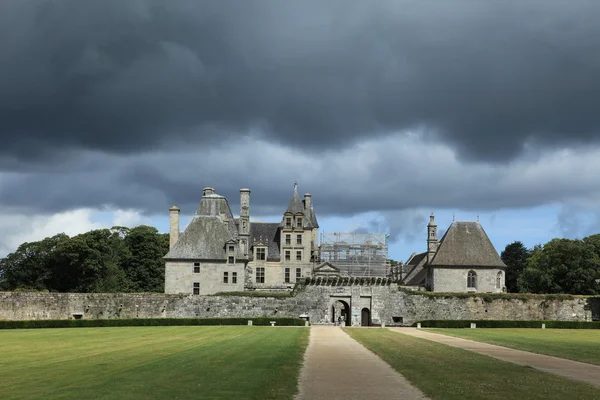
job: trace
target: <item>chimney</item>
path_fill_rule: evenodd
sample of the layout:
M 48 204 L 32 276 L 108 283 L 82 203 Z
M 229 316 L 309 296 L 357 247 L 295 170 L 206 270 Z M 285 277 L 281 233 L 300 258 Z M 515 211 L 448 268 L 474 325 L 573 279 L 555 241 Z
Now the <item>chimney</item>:
M 239 227 L 240 247 L 243 255 L 247 255 L 249 251 L 248 245 L 249 241 L 250 223 L 250 189 L 242 188 L 240 191 L 240 214 Z
M 311 209 L 311 195 L 310 193 L 306 193 L 304 196 L 304 204 L 305 210 L 310 211 Z
M 215 195 L 216 193 L 214 188 L 210 187 L 205 187 L 203 190 L 203 196 Z
M 427 241 L 427 245 L 428 249 L 427 254 L 427 265 L 431 262 L 437 251 L 438 245 L 437 229 L 437 225 L 434 219 L 434 215 L 433 212 L 430 216 L 430 221 L 427 227 L 428 234 Z
M 170 250 L 178 240 L 179 232 L 179 222 L 180 210 L 177 206 L 173 206 L 169 209 L 170 223 Z

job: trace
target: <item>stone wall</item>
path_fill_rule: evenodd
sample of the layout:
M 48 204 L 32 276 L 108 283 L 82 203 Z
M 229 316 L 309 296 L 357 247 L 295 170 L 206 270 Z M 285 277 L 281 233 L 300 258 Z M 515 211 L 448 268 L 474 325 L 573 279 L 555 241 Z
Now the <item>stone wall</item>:
M 61 319 L 68 319 L 81 315 L 83 319 L 111 318 L 256 317 L 260 316 L 297 317 L 306 314 L 314 325 L 332 323 L 332 307 L 336 300 L 342 300 L 349 305 L 351 318 L 350 325 L 361 325 L 361 311 L 366 308 L 370 314 L 372 324 L 409 325 L 419 320 L 438 319 L 493 320 L 571 320 L 588 321 L 600 319 L 600 298 L 578 298 L 562 300 L 539 297 L 524 299 L 512 298 L 493 299 L 483 296 L 468 297 L 464 295 L 442 297 L 408 292 L 394 284 L 380 285 L 362 284 L 341 286 L 329 285 L 309 285 L 295 296 L 287 298 L 229 296 L 203 296 L 149 293 L 125 294 L 30 293 L 24 292 L 0 292 L 0 320 Z

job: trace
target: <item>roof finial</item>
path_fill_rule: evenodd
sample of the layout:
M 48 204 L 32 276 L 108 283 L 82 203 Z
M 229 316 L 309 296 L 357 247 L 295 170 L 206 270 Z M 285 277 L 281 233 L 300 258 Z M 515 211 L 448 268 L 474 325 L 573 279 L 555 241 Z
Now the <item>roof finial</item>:
M 477 222 L 479 222 L 479 214 L 477 214 Z
M 453 223 L 455 220 L 455 214 L 453 211 Z
M 297 191 L 297 181 L 295 181 L 294 184 L 294 191 Z

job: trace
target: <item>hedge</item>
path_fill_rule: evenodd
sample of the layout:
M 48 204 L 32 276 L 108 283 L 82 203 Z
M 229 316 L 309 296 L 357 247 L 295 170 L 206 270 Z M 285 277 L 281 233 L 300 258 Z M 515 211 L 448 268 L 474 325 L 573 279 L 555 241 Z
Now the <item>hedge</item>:
M 253 317 L 248 318 L 169 318 L 147 319 L 140 318 L 132 319 L 80 319 L 48 320 L 0 321 L 0 329 L 23 329 L 46 328 L 65 328 L 88 327 L 112 327 L 135 326 L 184 326 L 247 325 L 248 320 L 252 320 L 254 326 L 269 326 L 271 321 L 275 321 L 277 326 L 304 326 L 306 321 L 298 318 L 287 318 Z
M 425 320 L 420 322 L 422 328 L 470 328 L 470 323 L 476 323 L 476 328 L 541 328 L 542 322 L 547 328 L 560 329 L 600 329 L 600 321 L 587 322 L 581 321 L 551 321 L 509 320 Z M 412 326 L 418 326 L 415 322 Z

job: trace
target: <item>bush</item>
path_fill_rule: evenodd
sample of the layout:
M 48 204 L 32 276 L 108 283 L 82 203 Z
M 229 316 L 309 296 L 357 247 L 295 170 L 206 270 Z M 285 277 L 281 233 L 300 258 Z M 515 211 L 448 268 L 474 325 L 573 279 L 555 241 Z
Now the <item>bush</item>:
M 581 321 L 541 321 L 507 320 L 428 320 L 424 321 L 419 321 L 422 328 L 470 328 L 470 323 L 476 323 L 476 328 L 541 328 L 542 323 L 546 324 L 546 328 L 559 329 L 600 329 L 600 321 L 589 322 Z M 416 322 L 411 326 L 416 326 Z
M 15 321 L 0 321 L 0 329 L 24 329 L 47 328 L 65 328 L 88 327 L 112 327 L 135 326 L 204 326 L 227 325 L 247 325 L 248 320 L 252 320 L 254 326 L 269 326 L 271 321 L 275 321 L 277 326 L 305 326 L 305 321 L 298 318 L 283 318 L 255 317 L 253 318 L 168 318 L 146 319 L 79 319 L 57 320 L 37 320 Z
M 291 291 L 271 291 L 273 292 L 265 291 L 238 291 L 236 292 L 219 292 L 208 296 L 224 296 L 247 297 L 261 297 L 282 298 L 286 298 L 291 297 Z

